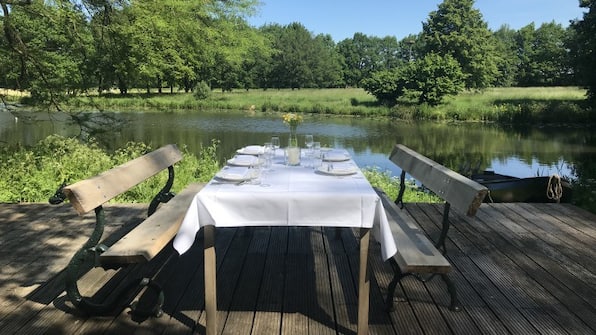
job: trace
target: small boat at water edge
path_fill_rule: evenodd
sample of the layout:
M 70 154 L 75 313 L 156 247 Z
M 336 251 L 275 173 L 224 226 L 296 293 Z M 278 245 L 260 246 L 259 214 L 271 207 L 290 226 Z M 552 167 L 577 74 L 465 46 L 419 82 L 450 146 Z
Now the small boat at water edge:
M 571 201 L 572 193 L 572 187 L 568 180 L 555 176 L 545 176 L 521 178 L 499 174 L 492 171 L 484 171 L 481 173 L 472 174 L 470 178 L 487 187 L 490 191 L 489 196 L 485 197 L 485 202 L 515 202 L 538 203 L 548 203 L 557 202 L 557 197 L 560 197 L 559 202 L 567 203 Z

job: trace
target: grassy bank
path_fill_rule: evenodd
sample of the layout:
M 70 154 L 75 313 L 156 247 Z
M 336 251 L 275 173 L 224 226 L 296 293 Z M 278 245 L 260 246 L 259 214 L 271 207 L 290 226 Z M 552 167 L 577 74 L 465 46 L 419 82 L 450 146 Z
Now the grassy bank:
M 383 106 L 377 106 L 374 98 L 361 89 L 307 89 L 293 90 L 238 90 L 231 92 L 212 91 L 209 97 L 203 100 L 198 100 L 190 93 L 133 93 L 126 96 L 111 94 L 102 96 L 76 97 L 68 99 L 65 103 L 71 108 L 86 108 L 91 107 L 107 110 L 132 109 L 137 108 L 179 110 L 214 109 L 245 110 L 251 110 L 263 112 L 287 112 L 333 114 L 354 115 L 388 115 L 388 108 Z
M 465 92 L 455 97 L 450 98 L 442 105 L 434 107 L 403 103 L 391 108 L 378 105 L 373 97 L 361 89 L 313 89 L 291 90 L 260 90 L 225 92 L 213 91 L 210 97 L 204 100 L 197 100 L 190 94 L 139 94 L 123 97 L 116 95 L 102 97 L 70 99 L 69 104 L 75 107 L 86 107 L 95 105 L 101 109 L 140 108 L 150 108 L 176 110 L 201 109 L 221 109 L 252 110 L 264 112 L 293 112 L 369 116 L 388 116 L 404 119 L 483 121 L 512 122 L 534 121 L 543 122 L 585 122 L 590 116 L 582 106 L 586 90 L 573 87 L 535 88 L 494 88 L 479 92 Z
M 406 102 L 401 102 L 393 107 L 379 105 L 374 98 L 361 89 L 353 88 L 340 89 L 254 90 L 238 90 L 231 92 L 212 91 L 209 97 L 203 100 L 196 100 L 192 93 L 154 93 L 134 92 L 124 96 L 115 93 L 99 96 L 71 97 L 64 102 L 65 109 L 78 110 L 106 110 L 111 111 L 143 109 L 161 112 L 165 110 L 169 112 L 205 109 L 248 110 L 259 112 L 289 112 L 376 117 L 391 117 L 408 120 L 467 121 L 479 121 L 509 123 L 529 122 L 534 123 L 578 123 L 595 122 L 596 118 L 584 104 L 585 90 L 574 87 L 532 87 L 530 88 L 493 88 L 480 92 L 463 92 L 457 96 L 446 99 L 444 104 L 434 107 Z
M 481 92 L 465 92 L 449 99 L 444 105 L 437 107 L 430 112 L 442 119 L 452 120 L 496 121 L 505 123 L 528 122 L 558 123 L 594 121 L 594 117 L 590 115 L 589 109 L 585 107 L 585 90 L 575 87 L 531 87 L 525 88 L 517 87 L 515 88 L 494 88 Z

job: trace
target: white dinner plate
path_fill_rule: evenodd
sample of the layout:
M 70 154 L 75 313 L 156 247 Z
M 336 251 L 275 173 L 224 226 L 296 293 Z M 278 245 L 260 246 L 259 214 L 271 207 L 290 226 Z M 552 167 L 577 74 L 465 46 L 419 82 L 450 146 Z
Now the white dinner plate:
M 316 169 L 318 172 L 326 175 L 341 176 L 350 175 L 354 174 L 358 172 L 358 168 L 356 167 L 349 167 L 329 168 L 329 166 L 325 165 L 324 165 Z
M 336 152 L 326 152 L 328 153 L 324 153 L 324 157 L 323 160 L 326 161 L 333 162 L 337 162 L 346 161 L 350 159 L 350 156 L 344 153 Z
M 247 146 L 243 148 L 237 150 L 237 153 L 248 155 L 256 155 L 263 154 L 264 152 L 264 146 L 252 145 L 251 146 Z
M 226 168 L 216 173 L 215 177 L 220 180 L 227 181 L 235 182 L 239 182 L 251 179 L 251 175 L 249 169 L 240 167 L 233 167 L 229 168 Z
M 240 155 L 236 156 L 231 159 L 227 160 L 228 165 L 247 167 L 253 165 L 261 163 L 257 157 L 250 155 Z

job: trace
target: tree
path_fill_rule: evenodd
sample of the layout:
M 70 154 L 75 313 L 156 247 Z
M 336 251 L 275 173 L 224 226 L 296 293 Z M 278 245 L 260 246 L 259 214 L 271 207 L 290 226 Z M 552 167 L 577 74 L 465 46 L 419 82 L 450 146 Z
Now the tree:
M 422 36 L 426 49 L 426 53 L 436 53 L 443 56 L 450 55 L 459 63 L 463 71 L 467 75 L 466 88 L 473 89 L 482 89 L 490 86 L 494 83 L 498 73 L 495 43 L 492 35 L 478 10 L 473 8 L 474 0 L 446 0 L 438 6 L 438 10 L 430 13 L 428 21 L 424 23 Z
M 273 66 L 272 61 L 272 54 L 274 50 L 272 47 L 273 39 L 264 30 L 260 29 L 256 33 L 260 35 L 259 43 L 253 43 L 250 47 L 242 65 L 241 86 L 246 89 L 255 88 L 264 88 L 264 89 L 272 87 L 272 79 L 271 75 Z
M 311 65 L 313 69 L 314 81 L 315 87 L 322 88 L 334 88 L 343 86 L 342 64 L 343 65 L 341 57 L 337 52 L 335 43 L 330 35 L 319 34 L 313 39 L 314 47 L 314 54 L 318 55 L 317 57 L 313 57 L 313 61 Z
M 427 103 L 432 106 L 440 104 L 446 95 L 456 95 L 464 89 L 464 84 L 466 77 L 457 61 L 450 55 L 442 56 L 434 53 L 430 53 L 421 59 L 415 62 L 414 75 L 412 79 L 415 90 L 420 92 L 418 103 Z
M 536 30 L 534 43 L 535 49 L 534 57 L 537 64 L 537 69 L 540 76 L 538 86 L 555 86 L 568 85 L 570 81 L 571 67 L 569 60 L 569 52 L 565 45 L 568 38 L 567 30 L 557 23 L 553 22 L 548 23 L 544 23 Z
M 387 37 L 383 38 L 375 37 L 370 37 L 361 33 L 355 33 L 353 38 L 344 40 L 339 42 L 337 47 L 339 54 L 341 54 L 344 60 L 343 62 L 345 66 L 343 70 L 345 83 L 349 86 L 360 87 L 360 81 L 368 77 L 375 72 L 392 68 L 396 66 L 400 63 L 400 52 L 399 45 L 395 37 Z
M 423 57 L 424 53 L 424 49 L 423 40 L 420 35 L 409 35 L 404 38 L 398 42 L 398 48 L 397 57 L 400 63 L 403 62 L 409 62 Z
M 294 22 L 282 28 L 279 35 L 275 36 L 273 44 L 275 51 L 273 55 L 273 63 L 272 76 L 278 79 L 271 80 L 276 88 L 299 88 L 308 87 L 312 80 L 312 70 L 309 65 L 309 59 L 312 55 L 313 46 L 312 41 L 312 34 L 300 23 Z
M 496 40 L 495 48 L 498 55 L 497 60 L 498 74 L 495 79 L 495 86 L 507 87 L 516 85 L 517 71 L 519 63 L 517 43 L 516 42 L 516 34 L 518 33 L 507 25 L 502 25 L 498 30 L 494 32 L 495 42 Z
M 517 81 L 520 86 L 551 86 L 568 84 L 569 80 L 568 77 L 571 73 L 568 60 L 568 53 L 565 47 L 565 42 L 567 38 L 567 34 L 564 28 L 559 24 L 553 22 L 543 24 L 536 30 L 533 23 L 521 28 L 516 35 L 516 42 L 518 53 L 518 74 Z
M 384 70 L 373 73 L 370 77 L 362 80 L 361 83 L 362 88 L 375 97 L 379 103 L 389 106 L 394 106 L 399 98 L 400 98 L 410 89 L 414 89 L 412 78 L 414 78 L 414 68 L 413 63 L 407 63 L 402 66 L 389 70 Z
M 48 5 L 41 1 L 0 1 L 2 12 L 1 21 L 4 34 L 1 43 L 7 48 L 2 48 L 2 59 L 6 62 L 18 65 L 3 67 L 3 73 L 6 77 L 9 87 L 30 91 L 33 99 L 39 103 L 45 103 L 57 106 L 63 94 L 67 92 L 74 93 L 88 88 L 88 73 L 90 46 L 90 33 L 86 26 L 84 18 L 70 2 L 56 1 Z
M 246 53 L 241 62 L 241 67 L 239 76 L 240 86 L 241 87 L 247 90 L 251 88 L 265 88 L 270 87 L 268 84 L 268 79 L 271 69 L 271 55 L 272 51 L 271 44 L 271 40 L 263 33 L 255 28 L 252 28 L 252 33 L 255 37 L 250 39 L 250 43 Z
M 1 12 L 0 20 L 4 34 L 0 40 L 0 45 L 7 46 L 0 53 L 0 62 L 19 64 L 18 70 L 0 70 L 8 79 L 8 84 L 32 91 L 34 96 L 55 101 L 62 93 L 87 90 L 93 82 L 101 91 L 117 86 L 123 94 L 131 87 L 161 87 L 165 84 L 173 91 L 174 85 L 181 84 L 188 91 L 199 78 L 212 80 L 218 68 L 215 60 L 223 61 L 236 71 L 240 66 L 249 47 L 253 42 L 258 44 L 259 36 L 244 22 L 244 16 L 253 12 L 258 0 L 216 0 L 194 1 L 173 0 L 153 1 L 125 0 L 58 0 L 52 1 L 30 0 L 0 0 Z
M 335 45 L 330 35 L 319 35 L 315 36 L 299 23 L 292 23 L 285 26 L 276 24 L 263 26 L 259 29 L 269 40 L 271 51 L 266 53 L 270 58 L 256 59 L 254 72 L 259 74 L 255 82 L 259 82 L 258 86 L 264 88 L 307 88 L 338 87 L 342 85 L 341 66 L 341 59 L 337 53 Z
M 428 104 L 433 106 L 442 103 L 445 96 L 457 94 L 464 89 L 464 82 L 466 77 L 457 61 L 450 55 L 442 56 L 434 53 L 430 53 L 420 59 L 406 63 L 399 67 L 389 70 L 385 70 L 374 73 L 371 77 L 362 81 L 362 85 L 365 90 L 375 96 L 379 102 L 391 106 L 396 104 L 397 100 L 407 95 L 416 97 L 419 104 Z
M 596 109 L 596 76 L 593 74 L 596 73 L 596 0 L 580 0 L 580 7 L 587 9 L 582 19 L 572 22 L 571 27 L 574 30 L 575 34 L 571 48 L 573 63 L 576 72 L 576 76 L 580 84 L 587 88 L 587 98 L 591 105 Z

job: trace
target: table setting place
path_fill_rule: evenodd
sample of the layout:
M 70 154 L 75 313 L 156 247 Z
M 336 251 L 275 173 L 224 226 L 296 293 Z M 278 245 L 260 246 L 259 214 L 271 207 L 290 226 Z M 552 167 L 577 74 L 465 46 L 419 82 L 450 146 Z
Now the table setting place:
M 287 147 L 280 149 L 274 137 L 272 142 L 268 142 L 263 145 L 249 145 L 237 150 L 236 155 L 227 160 L 227 164 L 214 176 L 209 185 L 222 185 L 227 184 L 239 186 L 244 185 L 258 185 L 264 187 L 272 186 L 267 180 L 275 176 L 276 172 L 288 173 L 294 169 L 304 169 L 311 173 L 327 176 L 364 178 L 359 168 L 353 161 L 349 153 L 345 149 L 321 148 L 319 143 L 313 141 L 311 146 L 300 150 L 297 157 L 292 157 Z
M 280 148 L 275 136 L 271 141 L 261 145 L 249 145 L 237 150 L 234 156 L 227 160 L 227 163 L 196 196 L 187 214 L 175 243 L 180 251 L 190 246 L 198 229 L 204 225 L 227 226 L 278 226 L 282 225 L 307 226 L 364 227 L 373 228 L 373 234 L 385 241 L 384 236 L 390 236 L 389 230 L 383 208 L 377 195 L 347 150 L 339 148 L 321 148 L 320 143 L 315 142 L 300 150 L 297 157 L 293 157 L 287 148 Z M 394 253 L 395 245 L 387 239 L 383 253 L 388 256 Z
M 292 114 L 284 114 L 284 121 L 290 125 L 291 130 L 287 148 L 280 148 L 278 135 L 263 145 L 249 145 L 237 150 L 235 156 L 229 159 L 227 163 L 192 200 L 172 244 L 179 254 L 184 254 L 193 244 L 199 231 L 203 226 L 204 254 L 206 330 L 208 334 L 214 334 L 217 328 L 216 260 L 214 247 L 216 227 L 248 227 L 271 226 L 316 227 L 335 227 L 360 229 L 360 244 L 358 314 L 359 333 L 367 334 L 369 294 L 369 285 L 366 274 L 370 231 L 381 246 L 381 254 L 384 261 L 393 256 L 397 250 L 381 200 L 346 150 L 323 148 L 310 134 L 304 135 L 305 148 L 299 148 L 295 129 L 302 117 Z

